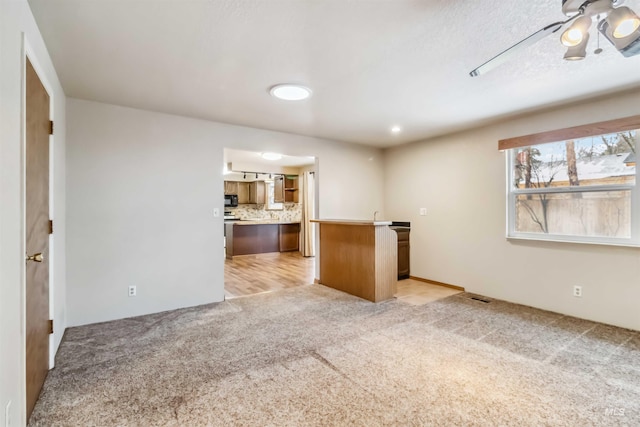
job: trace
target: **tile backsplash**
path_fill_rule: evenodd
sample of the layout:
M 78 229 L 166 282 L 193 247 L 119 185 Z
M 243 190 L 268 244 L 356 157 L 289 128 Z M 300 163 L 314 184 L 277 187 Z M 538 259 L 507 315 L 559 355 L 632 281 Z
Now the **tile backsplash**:
M 232 212 L 230 213 L 239 219 L 276 219 L 282 221 L 293 222 L 297 222 L 301 220 L 301 208 L 302 204 L 294 203 L 284 203 L 284 210 L 265 210 L 266 205 L 256 204 L 244 204 L 234 208 L 225 208 L 225 211 Z

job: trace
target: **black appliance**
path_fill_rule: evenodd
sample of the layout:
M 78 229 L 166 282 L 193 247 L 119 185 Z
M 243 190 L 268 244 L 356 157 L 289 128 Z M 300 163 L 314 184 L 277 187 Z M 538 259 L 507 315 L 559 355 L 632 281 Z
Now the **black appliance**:
M 224 196 L 225 204 L 225 208 L 230 207 L 237 207 L 238 205 L 238 196 L 236 195 L 226 195 Z
M 398 280 L 405 279 L 410 277 L 410 222 L 406 221 L 393 221 L 389 227 L 397 233 L 398 249 L 397 259 L 398 261 Z

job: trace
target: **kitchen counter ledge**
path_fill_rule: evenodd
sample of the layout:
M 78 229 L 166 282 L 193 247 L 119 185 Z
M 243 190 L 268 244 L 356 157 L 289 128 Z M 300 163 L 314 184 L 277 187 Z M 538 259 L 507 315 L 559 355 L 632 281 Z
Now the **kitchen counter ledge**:
M 392 221 L 379 220 L 375 221 L 369 220 L 358 220 L 336 219 L 313 219 L 309 221 L 322 224 L 324 223 L 328 224 L 341 225 L 366 226 L 378 226 L 391 225 Z
M 300 224 L 300 221 L 292 221 L 270 220 L 225 220 L 225 224 L 242 225 L 240 226 L 249 225 L 272 224 Z

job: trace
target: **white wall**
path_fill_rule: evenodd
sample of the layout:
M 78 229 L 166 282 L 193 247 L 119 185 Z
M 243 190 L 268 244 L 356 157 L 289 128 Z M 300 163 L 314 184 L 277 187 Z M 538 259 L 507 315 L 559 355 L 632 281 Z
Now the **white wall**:
M 11 401 L 10 417 L 13 425 L 24 425 L 25 404 L 24 299 L 24 261 L 23 226 L 24 216 L 22 188 L 23 171 L 23 145 L 22 141 L 23 103 L 22 90 L 24 70 L 24 59 L 23 36 L 30 49 L 30 58 L 54 102 L 52 110 L 55 123 L 54 147 L 51 154 L 53 159 L 53 191 L 54 209 L 51 214 L 57 224 L 51 250 L 53 258 L 51 283 L 53 290 L 54 321 L 56 325 L 53 340 L 56 350 L 65 328 L 64 312 L 65 290 L 65 184 L 64 180 L 65 138 L 65 97 L 26 0 L 0 1 L 0 199 L 0 413 L 4 422 L 6 404 Z
M 640 329 L 640 248 L 630 248 L 545 242 L 509 241 L 505 238 L 506 220 L 506 177 L 505 154 L 497 150 L 498 140 L 549 130 L 640 114 L 640 91 L 522 117 L 467 132 L 446 136 L 387 150 L 385 154 L 385 206 L 388 218 L 412 221 L 411 240 L 411 275 L 462 286 L 468 291 L 492 297 L 629 328 Z M 584 297 L 572 297 L 573 285 L 582 285 Z M 418 216 L 420 206 L 428 209 L 427 216 Z
M 223 124 L 68 98 L 67 105 L 68 133 L 67 155 L 68 273 L 67 313 L 69 325 L 79 325 L 223 300 L 223 151 L 225 147 L 254 151 L 280 152 L 286 155 L 319 157 L 321 217 L 370 218 L 375 210 L 382 210 L 383 198 L 381 150 L 306 137 Z M 127 297 L 128 285 L 137 285 L 138 297 Z M 212 210 L 220 208 L 221 216 L 214 219 Z

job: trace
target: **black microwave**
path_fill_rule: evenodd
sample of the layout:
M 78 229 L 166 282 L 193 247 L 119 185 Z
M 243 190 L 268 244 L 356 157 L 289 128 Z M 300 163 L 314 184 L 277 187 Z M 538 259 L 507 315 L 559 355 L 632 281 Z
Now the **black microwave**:
M 236 195 L 226 195 L 224 196 L 225 200 L 225 208 L 228 207 L 237 207 L 238 205 L 238 196 Z

